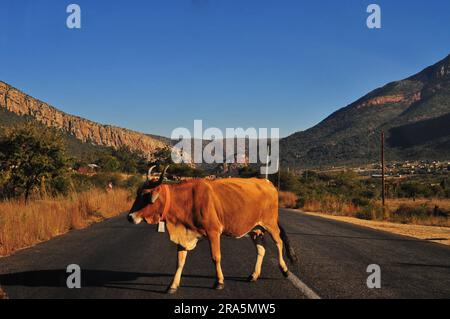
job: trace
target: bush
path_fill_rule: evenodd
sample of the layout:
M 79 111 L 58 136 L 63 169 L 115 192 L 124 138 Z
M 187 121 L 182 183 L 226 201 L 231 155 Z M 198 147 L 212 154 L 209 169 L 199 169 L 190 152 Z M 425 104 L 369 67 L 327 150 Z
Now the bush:
M 115 157 L 111 155 L 107 155 L 103 156 L 97 160 L 96 164 L 99 165 L 103 172 L 116 172 L 120 170 L 121 166 L 119 160 Z
M 110 182 L 115 186 L 120 186 L 122 179 L 119 173 L 99 173 L 90 177 L 93 186 L 99 188 L 105 188 Z
M 86 191 L 90 189 L 94 186 L 90 176 L 81 174 L 72 174 L 71 179 L 70 177 L 72 190 L 75 192 L 81 192 Z
M 371 211 L 365 208 L 360 211 L 358 211 L 355 215 L 356 218 L 366 220 L 373 220 Z
M 299 197 L 297 201 L 297 208 L 303 208 L 305 205 L 305 198 L 303 197 Z
M 355 217 L 360 219 L 369 220 L 383 220 L 384 216 L 383 207 L 376 203 L 370 202 L 363 206 L 360 206 L 358 211 L 355 213 Z
M 71 188 L 70 179 L 65 176 L 59 176 L 50 181 L 49 190 L 51 192 L 52 196 L 63 195 L 67 195 L 70 191 Z
M 301 192 L 300 191 L 300 179 L 291 171 L 284 170 L 280 170 L 278 174 L 275 174 L 269 175 L 269 180 L 282 191 L 297 193 Z
M 279 192 L 279 206 L 285 208 L 297 208 L 297 202 L 298 198 L 297 197 L 294 193 L 290 192 Z
M 369 205 L 369 200 L 364 198 L 358 197 L 352 199 L 352 203 L 356 206 L 365 206 Z
M 395 211 L 395 215 L 399 217 L 408 218 L 415 216 L 413 217 L 418 217 L 422 218 L 427 216 L 428 215 L 429 215 L 427 207 L 424 205 L 417 206 L 415 207 L 403 204 Z
M 124 187 L 134 192 L 135 191 L 142 185 L 143 181 L 142 177 L 134 175 L 132 175 L 123 183 Z

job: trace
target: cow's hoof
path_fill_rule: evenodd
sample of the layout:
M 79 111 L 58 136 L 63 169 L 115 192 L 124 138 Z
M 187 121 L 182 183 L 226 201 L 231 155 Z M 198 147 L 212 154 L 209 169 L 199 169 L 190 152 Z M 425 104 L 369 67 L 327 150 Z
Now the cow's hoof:
M 178 289 L 169 287 L 166 292 L 168 294 L 174 294 L 178 291 L 176 290 Z
M 252 275 L 250 275 L 247 279 L 248 282 L 255 282 L 259 279 L 257 278 L 256 278 Z
M 281 271 L 283 276 L 286 278 L 289 276 L 289 270 L 284 270 L 284 269 L 280 267 L 280 271 Z
M 223 290 L 224 288 L 224 283 L 216 282 L 214 285 L 214 289 L 217 290 Z

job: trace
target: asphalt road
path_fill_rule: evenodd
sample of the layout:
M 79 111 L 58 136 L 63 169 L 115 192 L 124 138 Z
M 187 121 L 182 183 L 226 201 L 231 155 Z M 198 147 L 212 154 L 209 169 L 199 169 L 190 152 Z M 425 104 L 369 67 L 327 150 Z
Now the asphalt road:
M 156 233 L 156 227 L 144 224 L 136 226 L 128 223 L 123 215 L 92 226 L 86 229 L 72 232 L 0 260 L 0 284 L 10 298 L 246 298 L 307 298 L 295 283 L 298 279 L 322 298 L 450 298 L 450 247 L 434 243 L 387 233 L 349 224 L 281 209 L 280 218 L 300 258 L 299 264 L 289 267 L 295 276 L 290 280 L 281 276 L 275 261 L 276 253 L 274 243 L 269 240 L 261 279 L 256 283 L 247 283 L 246 279 L 253 269 L 256 256 L 254 247 L 249 238 L 237 239 L 226 238 L 222 240 L 223 269 L 225 276 L 225 288 L 222 292 L 211 289 L 215 279 L 207 241 L 203 239 L 194 251 L 189 253 L 182 279 L 182 286 L 175 296 L 165 294 L 166 287 L 170 284 L 176 263 L 176 247 L 169 240 L 166 234 Z M 68 289 L 66 285 L 66 267 L 70 264 L 79 264 L 82 272 L 82 289 Z M 366 269 L 371 263 L 381 266 L 381 289 L 369 289 L 366 284 L 367 274 Z

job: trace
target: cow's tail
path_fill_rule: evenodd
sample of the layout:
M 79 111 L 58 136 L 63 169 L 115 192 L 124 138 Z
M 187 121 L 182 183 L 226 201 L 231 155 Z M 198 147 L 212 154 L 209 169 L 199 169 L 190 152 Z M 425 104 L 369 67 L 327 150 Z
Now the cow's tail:
M 280 230 L 280 236 L 284 244 L 285 249 L 288 259 L 294 264 L 298 262 L 298 258 L 295 251 L 292 247 L 289 239 L 286 232 L 282 226 L 278 222 L 278 226 Z

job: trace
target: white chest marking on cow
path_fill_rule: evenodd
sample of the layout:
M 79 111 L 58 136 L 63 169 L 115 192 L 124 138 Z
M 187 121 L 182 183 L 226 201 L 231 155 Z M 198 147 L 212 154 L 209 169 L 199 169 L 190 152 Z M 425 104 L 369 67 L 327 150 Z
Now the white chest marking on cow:
M 198 240 L 202 235 L 194 231 L 188 229 L 182 225 L 177 225 L 170 223 L 166 223 L 167 229 L 171 241 L 183 247 L 187 250 L 191 250 L 195 248 Z

